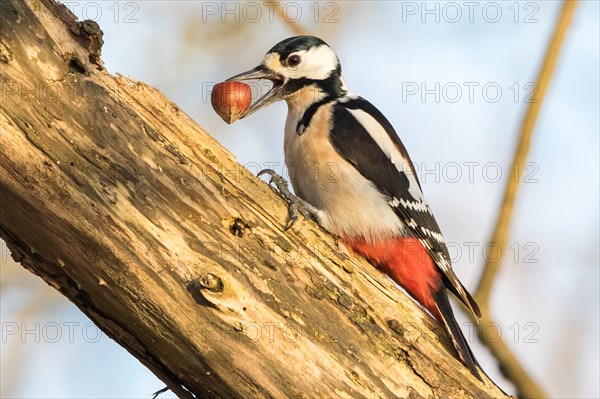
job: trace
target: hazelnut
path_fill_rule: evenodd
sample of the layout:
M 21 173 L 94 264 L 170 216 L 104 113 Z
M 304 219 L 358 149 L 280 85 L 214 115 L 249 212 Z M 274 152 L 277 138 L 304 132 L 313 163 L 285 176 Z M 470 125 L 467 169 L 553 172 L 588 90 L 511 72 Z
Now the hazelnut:
M 213 108 L 216 112 L 226 123 L 230 124 L 234 122 L 244 115 L 250 107 L 252 98 L 251 87 L 242 82 L 230 81 L 217 83 L 212 90 L 211 97 L 211 101 Z

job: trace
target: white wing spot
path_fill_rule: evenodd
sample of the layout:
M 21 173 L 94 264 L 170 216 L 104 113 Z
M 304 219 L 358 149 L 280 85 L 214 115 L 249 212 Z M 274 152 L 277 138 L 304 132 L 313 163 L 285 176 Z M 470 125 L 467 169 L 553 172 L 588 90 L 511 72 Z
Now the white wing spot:
M 409 186 L 408 190 L 412 197 L 423 202 L 425 201 L 422 193 L 412 172 L 410 162 L 403 157 L 394 144 L 388 133 L 380 123 L 372 116 L 368 113 L 360 109 L 347 109 L 365 129 L 377 144 L 396 167 L 398 171 L 405 174 L 408 178 L 409 182 Z
M 425 201 L 407 201 L 402 199 L 398 202 L 405 208 L 416 210 L 423 212 L 430 213 L 431 215 L 431 212 L 428 205 Z
M 400 201 L 396 198 L 393 198 L 392 200 L 387 203 L 390 205 L 390 206 L 395 208 L 396 207 L 399 205 L 400 205 Z
M 430 237 L 443 244 L 445 242 L 443 237 L 441 234 L 430 230 L 425 227 L 420 227 L 421 231 Z

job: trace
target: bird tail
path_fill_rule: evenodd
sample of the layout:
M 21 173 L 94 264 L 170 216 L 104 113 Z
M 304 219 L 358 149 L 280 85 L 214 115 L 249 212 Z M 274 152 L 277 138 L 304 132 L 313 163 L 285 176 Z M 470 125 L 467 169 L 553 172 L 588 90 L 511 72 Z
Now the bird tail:
M 472 351 L 469 346 L 456 320 L 450 304 L 446 289 L 442 287 L 441 289 L 433 293 L 433 297 L 441 320 L 456 350 L 461 361 L 468 367 L 472 374 L 480 380 L 483 381 L 478 369 L 479 364 L 475 358 Z

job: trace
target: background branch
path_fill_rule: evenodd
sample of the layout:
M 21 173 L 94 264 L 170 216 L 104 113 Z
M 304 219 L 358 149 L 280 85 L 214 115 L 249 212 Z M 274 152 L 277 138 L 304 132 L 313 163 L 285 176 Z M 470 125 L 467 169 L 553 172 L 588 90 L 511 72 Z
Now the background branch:
M 479 329 L 479 336 L 482 341 L 492 352 L 497 359 L 505 376 L 513 382 L 520 398 L 542 398 L 546 396 L 543 390 L 531 377 L 511 351 L 502 337 L 492 340 L 484 333 L 485 329 L 493 320 L 490 315 L 490 297 L 494 282 L 501 265 L 502 257 L 507 247 L 510 226 L 517 192 L 523 173 L 533 134 L 533 130 L 541 105 L 550 83 L 558 58 L 561 46 L 572 19 L 576 4 L 576 0 L 565 0 L 559 14 L 552 38 L 549 42 L 536 82 L 537 91 L 528 106 L 521 125 L 518 142 L 505 186 L 504 194 L 492 237 L 490 242 L 496 244 L 494 248 L 499 250 L 499 256 L 487 256 L 482 275 L 478 283 L 474 296 L 482 310 L 484 316 L 480 322 Z
M 279 1 L 268 1 L 264 2 L 274 9 L 277 16 L 286 26 L 294 35 L 299 36 L 308 35 L 310 34 L 306 28 L 296 21 L 292 21 L 285 13 L 285 10 Z

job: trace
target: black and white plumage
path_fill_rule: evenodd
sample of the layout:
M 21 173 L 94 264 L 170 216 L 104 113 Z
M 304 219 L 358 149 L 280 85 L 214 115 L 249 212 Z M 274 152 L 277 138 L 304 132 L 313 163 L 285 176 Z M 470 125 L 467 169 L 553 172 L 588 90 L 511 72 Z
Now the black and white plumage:
M 406 226 L 407 233 L 419 239 L 437 265 L 451 284 L 451 289 L 477 317 L 481 316 L 479 308 L 460 282 L 452 269 L 449 253 L 441 231 L 430 208 L 423 195 L 415 169 L 406 149 L 392 126 L 382 113 L 369 102 L 359 97 L 345 96 L 334 106 L 333 125 L 341 128 L 331 130 L 331 139 L 337 150 L 350 162 L 354 164 L 361 174 L 375 184 L 380 191 L 390 198 L 389 204 Z
M 286 163 L 292 184 L 297 195 L 313 207 L 315 217 L 323 227 L 350 243 L 352 247 L 375 265 L 385 271 L 443 323 L 461 359 L 479 379 L 477 363 L 454 317 L 446 295 L 446 288 L 454 293 L 476 316 L 481 316 L 478 307 L 452 270 L 450 258 L 442 233 L 424 196 L 410 157 L 391 124 L 379 110 L 366 100 L 349 92 L 342 77 L 339 60 L 331 48 L 320 39 L 308 36 L 298 36 L 280 42 L 269 51 L 260 65 L 252 70 L 235 76 L 228 80 L 268 79 L 273 82 L 273 88 L 254 103 L 244 117 L 273 102 L 282 99 L 288 103 L 288 114 L 285 126 L 284 146 Z M 423 248 L 407 261 L 402 258 L 408 256 L 405 245 L 409 238 L 416 240 Z M 416 259 L 424 253 L 428 255 L 427 260 Z

